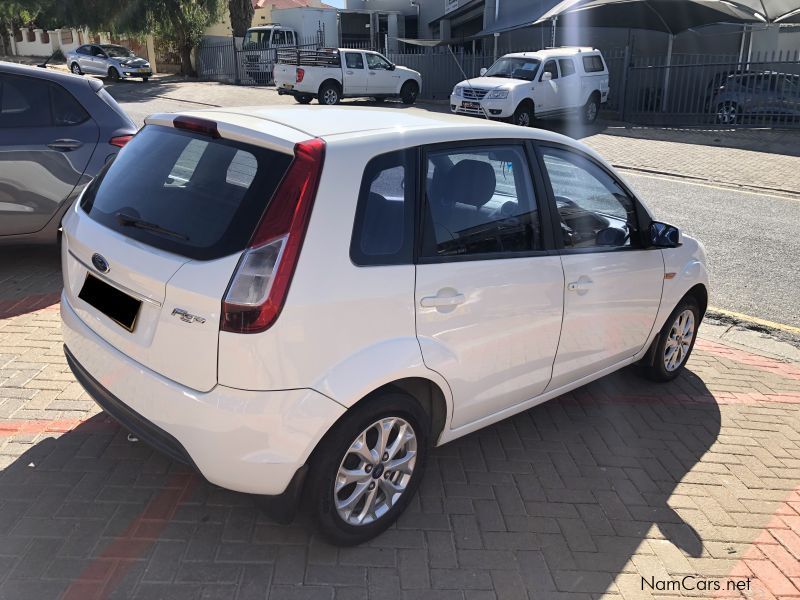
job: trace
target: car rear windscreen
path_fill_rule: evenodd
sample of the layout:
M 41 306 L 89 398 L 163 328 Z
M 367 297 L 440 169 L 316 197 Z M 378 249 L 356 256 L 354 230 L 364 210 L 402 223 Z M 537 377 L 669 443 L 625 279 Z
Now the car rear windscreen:
M 238 252 L 245 248 L 263 212 L 292 160 L 292 156 L 271 150 L 166 127 L 150 125 L 141 130 L 105 169 L 84 194 L 80 205 L 90 217 L 105 226 L 149 245 L 193 259 L 210 260 Z

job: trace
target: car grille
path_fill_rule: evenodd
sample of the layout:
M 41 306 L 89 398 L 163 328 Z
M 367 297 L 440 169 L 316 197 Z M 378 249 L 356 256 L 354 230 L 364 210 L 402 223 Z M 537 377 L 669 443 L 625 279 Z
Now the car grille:
M 476 88 L 472 88 L 466 87 L 463 91 L 463 98 L 471 100 L 479 100 L 485 97 L 489 90 L 487 89 Z

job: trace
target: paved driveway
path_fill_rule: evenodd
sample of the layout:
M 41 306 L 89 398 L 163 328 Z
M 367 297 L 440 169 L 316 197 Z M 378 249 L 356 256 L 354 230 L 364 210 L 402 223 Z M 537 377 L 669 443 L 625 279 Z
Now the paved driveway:
M 0 598 L 280 598 L 573 599 L 743 595 L 754 598 L 800 598 L 800 365 L 762 357 L 701 338 L 684 377 L 668 385 L 652 385 L 628 369 L 434 451 L 419 495 L 397 525 L 367 546 L 339 550 L 318 540 L 304 515 L 289 527 L 273 524 L 259 513 L 249 496 L 221 490 L 142 444 L 127 442 L 126 433 L 98 412 L 69 372 L 62 354 L 57 298 L 60 286 L 57 254 L 52 250 L 4 251 L 0 271 L 0 540 Z M 727 592 L 728 585 L 749 588 L 746 592 Z

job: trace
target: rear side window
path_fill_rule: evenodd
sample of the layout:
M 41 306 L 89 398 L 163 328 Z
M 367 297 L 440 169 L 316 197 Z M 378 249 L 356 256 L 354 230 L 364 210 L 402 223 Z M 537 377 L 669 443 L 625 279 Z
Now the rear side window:
M 76 125 L 85 122 L 89 117 L 88 113 L 69 92 L 57 84 L 33 77 L 4 75 L 0 76 L 0 127 L 6 128 L 19 127 L 43 127 Z
M 210 260 L 241 251 L 247 244 L 265 208 L 292 160 L 290 155 L 222 139 L 213 139 L 162 126 L 147 126 L 133 139 L 88 189 L 82 201 L 82 208 L 95 220 L 107 227 L 152 246 L 197 260 Z
M 359 53 L 349 52 L 345 52 L 345 59 L 347 68 L 352 69 L 364 69 L 364 63 L 362 55 Z
M 582 57 L 584 69 L 587 73 L 598 72 L 604 71 L 605 67 L 602 58 L 598 55 L 591 55 Z
M 489 258 L 499 255 L 506 257 L 518 256 L 542 248 L 539 213 L 525 151 L 521 145 L 505 145 L 489 147 L 457 148 L 427 153 L 425 208 L 422 230 L 422 258 L 439 259 L 444 257 Z
M 559 65 L 561 72 L 561 76 L 564 77 L 574 74 L 576 71 L 574 63 L 572 59 L 559 59 Z
M 376 156 L 367 164 L 361 184 L 350 252 L 352 261 L 359 266 L 378 265 L 411 264 L 412 254 L 415 191 L 414 150 L 404 150 Z

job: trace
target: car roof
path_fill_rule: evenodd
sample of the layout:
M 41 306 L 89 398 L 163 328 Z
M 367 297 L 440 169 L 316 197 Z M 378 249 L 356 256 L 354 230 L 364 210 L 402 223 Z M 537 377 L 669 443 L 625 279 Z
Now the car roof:
M 513 133 L 510 125 L 489 120 L 432 112 L 415 108 L 399 109 L 394 108 L 325 106 L 297 106 L 237 107 L 210 109 L 180 113 L 246 129 L 256 133 L 273 133 L 279 130 L 286 141 L 293 143 L 315 137 L 330 139 L 338 136 L 393 135 L 407 135 L 415 132 L 435 130 L 442 132 L 442 141 L 456 139 L 460 136 L 483 138 L 530 138 L 574 145 L 574 140 L 547 130 L 515 128 Z M 169 124 L 178 114 L 155 114 L 144 120 L 148 124 Z
M 42 68 L 35 66 L 25 65 L 3 61 L 0 61 L 0 72 L 26 76 L 31 76 L 59 83 L 68 87 L 73 86 L 86 86 L 91 85 L 90 81 L 95 81 L 95 78 L 89 79 L 79 75 L 75 75 L 71 73 L 53 69 Z M 97 83 L 101 88 L 103 83 L 96 79 Z
M 587 53 L 600 54 L 599 50 L 589 47 L 562 47 L 558 48 L 549 48 L 536 51 L 527 52 L 511 53 L 503 56 L 516 57 L 526 57 L 543 58 L 541 59 L 564 56 L 570 56 Z

